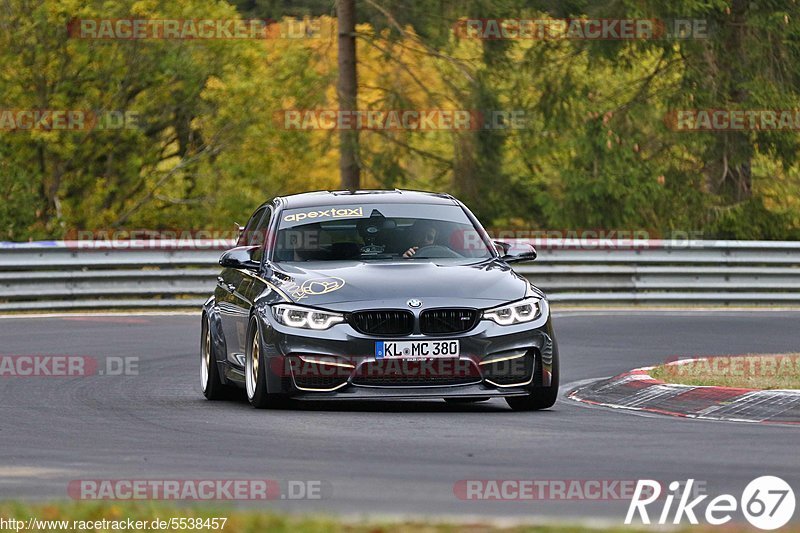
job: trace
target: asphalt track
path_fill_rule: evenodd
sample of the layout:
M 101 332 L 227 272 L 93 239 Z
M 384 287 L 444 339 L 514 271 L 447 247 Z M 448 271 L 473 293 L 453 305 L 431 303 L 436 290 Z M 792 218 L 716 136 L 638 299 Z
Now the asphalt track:
M 256 411 L 243 401 L 206 402 L 199 391 L 198 316 L 134 316 L 47 318 L 0 318 L 0 355 L 63 354 L 105 357 L 140 357 L 138 375 L 73 377 L 0 377 L 0 499 L 67 499 L 67 482 L 78 479 L 229 479 L 322 480 L 325 497 L 319 500 L 282 500 L 244 504 L 297 512 L 330 512 L 346 514 L 583 518 L 595 517 L 621 523 L 629 501 L 462 501 L 453 494 L 454 483 L 466 479 L 611 480 L 700 480 L 711 496 L 728 492 L 738 497 L 749 480 L 762 475 L 779 475 L 800 491 L 799 428 L 688 420 L 588 407 L 562 398 L 551 411 L 512 413 L 501 400 L 467 406 L 453 406 L 443 402 L 305 403 L 289 411 Z M 560 346 L 564 384 L 603 377 L 679 355 L 798 352 L 800 311 L 657 311 L 594 313 L 566 311 L 556 314 L 555 325 Z

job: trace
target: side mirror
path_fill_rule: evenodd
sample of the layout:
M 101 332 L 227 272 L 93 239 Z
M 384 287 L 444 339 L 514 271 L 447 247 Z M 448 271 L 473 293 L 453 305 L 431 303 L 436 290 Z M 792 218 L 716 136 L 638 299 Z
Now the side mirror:
M 222 254 L 219 260 L 219 264 L 224 267 L 231 268 L 239 268 L 251 270 L 257 270 L 260 266 L 260 262 L 253 259 L 253 254 L 258 250 L 259 246 L 241 246 L 229 250 Z
M 507 255 L 511 247 L 510 244 L 502 241 L 498 241 L 494 240 L 493 243 L 498 254 L 502 257 Z
M 501 256 L 501 259 L 507 263 L 513 263 L 531 261 L 535 260 L 537 256 L 537 252 L 533 246 L 529 244 L 518 244 L 512 248 L 512 246 L 508 243 L 500 243 L 499 241 L 495 241 L 496 246 L 499 245 L 504 245 L 503 248 L 504 252 Z

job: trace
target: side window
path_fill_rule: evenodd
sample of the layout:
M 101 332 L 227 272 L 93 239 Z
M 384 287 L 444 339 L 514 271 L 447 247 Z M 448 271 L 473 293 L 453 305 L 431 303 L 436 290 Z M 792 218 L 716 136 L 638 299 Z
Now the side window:
M 254 260 L 261 261 L 265 252 L 265 243 L 267 240 L 268 235 L 268 230 L 272 212 L 272 208 L 266 208 L 264 215 L 254 230 L 250 245 L 258 245 L 259 247 L 257 251 L 252 256 Z
M 256 229 L 266 210 L 266 208 L 262 207 L 255 212 L 251 217 L 239 237 L 237 242 L 237 246 L 246 246 L 256 244 L 258 244 L 250 242 L 256 239 L 254 237 Z

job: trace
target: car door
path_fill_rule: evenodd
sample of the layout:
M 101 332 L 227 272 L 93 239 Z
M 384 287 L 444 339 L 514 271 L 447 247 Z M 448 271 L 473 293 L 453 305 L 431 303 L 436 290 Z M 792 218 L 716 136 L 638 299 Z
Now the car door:
M 245 352 L 247 339 L 246 335 L 249 324 L 250 314 L 254 301 L 264 288 L 264 284 L 260 277 L 261 272 L 253 270 L 239 270 L 241 278 L 236 291 L 236 301 L 237 311 L 234 315 L 235 325 L 241 348 L 241 353 Z M 248 237 L 246 245 L 259 247 L 252 255 L 252 259 L 261 263 L 265 253 L 268 242 L 269 229 L 272 216 L 272 208 L 267 206 L 263 215 Z
M 247 292 L 246 285 L 252 280 L 245 276 L 242 270 L 234 268 L 223 268 L 217 279 L 217 285 L 215 295 L 219 310 L 222 327 L 226 342 L 228 361 L 243 367 L 246 342 L 246 331 L 242 331 L 241 321 L 241 313 L 245 312 L 249 313 L 249 307 L 242 292 Z M 236 243 L 237 246 L 248 246 L 257 240 L 257 229 L 261 221 L 268 213 L 268 208 L 265 206 L 258 209 L 249 220 Z

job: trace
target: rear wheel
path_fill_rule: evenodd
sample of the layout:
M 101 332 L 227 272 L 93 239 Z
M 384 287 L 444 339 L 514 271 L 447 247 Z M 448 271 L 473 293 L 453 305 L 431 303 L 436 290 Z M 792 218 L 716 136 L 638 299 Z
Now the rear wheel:
M 222 383 L 220 375 L 213 343 L 210 325 L 207 316 L 204 316 L 201 331 L 201 385 L 204 396 L 209 400 L 214 401 L 228 399 L 232 397 L 235 392 L 233 388 Z
M 288 403 L 288 397 L 283 394 L 269 394 L 267 387 L 267 362 L 263 354 L 261 337 L 257 320 L 253 317 L 250 324 L 250 332 L 246 351 L 245 380 L 246 390 L 248 399 L 253 406 L 258 409 L 273 408 L 284 408 Z
M 526 396 L 521 396 L 507 397 L 506 401 L 513 410 L 520 411 L 528 411 L 546 409 L 552 407 L 555 403 L 557 399 L 559 387 L 559 359 L 556 351 L 553 356 L 552 372 L 551 379 L 551 385 L 547 387 L 539 387 L 531 389 L 531 393 Z

